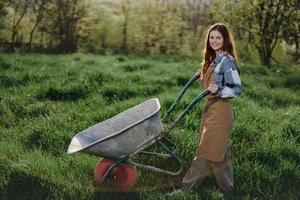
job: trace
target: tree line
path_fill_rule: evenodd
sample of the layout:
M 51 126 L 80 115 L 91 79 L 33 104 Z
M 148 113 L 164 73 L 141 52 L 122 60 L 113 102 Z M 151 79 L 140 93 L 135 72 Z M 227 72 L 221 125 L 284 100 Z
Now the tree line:
M 272 53 L 278 42 L 284 41 L 293 48 L 292 57 L 296 60 L 299 56 L 300 25 L 299 0 L 258 0 L 254 1 L 238 0 L 129 0 L 1 0 L 0 5 L 0 45 L 2 51 L 25 51 L 71 53 L 79 51 L 97 53 L 125 53 L 129 52 L 142 53 L 173 54 L 177 55 L 194 56 L 200 54 L 208 26 L 218 21 L 225 22 L 234 31 L 234 35 L 237 40 L 242 40 L 257 49 L 262 64 L 271 67 Z

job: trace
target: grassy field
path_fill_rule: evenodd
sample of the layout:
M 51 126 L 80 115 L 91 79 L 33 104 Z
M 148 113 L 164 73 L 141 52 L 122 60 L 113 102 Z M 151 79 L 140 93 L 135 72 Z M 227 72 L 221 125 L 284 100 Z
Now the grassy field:
M 194 60 L 180 58 L 157 56 L 140 57 L 119 55 L 107 56 L 76 54 L 71 55 L 19 54 L 0 54 L 0 166 L 0 199 L 160 199 L 300 199 L 300 65 L 274 66 L 272 70 L 267 70 L 256 63 L 240 63 L 243 93 L 240 97 L 232 101 L 236 114 L 234 131 L 230 140 L 235 176 L 235 191 L 231 194 L 223 194 L 218 188 L 211 173 L 199 191 L 191 191 L 169 196 L 168 193 L 180 187 L 181 179 L 193 159 L 197 138 L 203 103 L 199 103 L 187 117 L 175 128 L 170 137 L 179 147 L 178 155 L 184 160 L 185 168 L 181 175 L 173 177 L 140 170 L 137 185 L 132 191 L 122 192 L 107 186 L 95 187 L 93 181 L 93 170 L 99 158 L 82 153 L 67 155 L 66 151 L 71 140 L 75 134 L 88 127 L 109 118 L 150 98 L 158 97 L 162 106 L 160 114 L 164 114 L 182 87 L 196 71 L 200 63 Z M 142 156 L 133 156 L 134 160 L 166 168 L 174 169 L 174 164 L 167 160 L 159 160 Z M 197 83 L 187 93 L 176 110 L 179 113 L 202 90 Z

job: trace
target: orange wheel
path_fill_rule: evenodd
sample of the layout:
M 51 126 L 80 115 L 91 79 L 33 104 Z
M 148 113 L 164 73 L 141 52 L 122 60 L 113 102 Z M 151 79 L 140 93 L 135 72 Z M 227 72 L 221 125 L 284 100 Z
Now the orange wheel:
M 128 164 L 120 163 L 122 164 L 119 164 L 111 170 L 110 175 L 107 176 L 115 185 L 121 188 L 126 188 L 128 189 L 133 188 L 137 180 L 137 171 L 136 167 Z M 115 161 L 114 160 L 102 159 L 102 160 L 98 162 L 94 170 L 94 180 L 96 184 L 99 184 L 106 172 L 111 166 Z

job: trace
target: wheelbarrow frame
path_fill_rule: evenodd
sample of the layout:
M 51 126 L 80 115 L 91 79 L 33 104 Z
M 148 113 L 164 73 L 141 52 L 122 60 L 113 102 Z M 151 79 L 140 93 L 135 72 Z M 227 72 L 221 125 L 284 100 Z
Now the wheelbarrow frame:
M 146 144 L 139 147 L 132 152 L 121 157 L 117 159 L 112 158 L 116 161 L 107 169 L 107 170 L 102 178 L 98 184 L 103 183 L 112 170 L 114 168 L 121 163 L 125 163 L 130 164 L 139 168 L 160 173 L 174 176 L 180 174 L 183 169 L 183 162 L 180 158 L 176 156 L 174 152 L 177 148 L 177 147 L 171 140 L 166 137 L 171 131 L 201 99 L 203 99 L 210 92 L 207 90 L 204 91 L 195 98 L 193 100 L 180 114 L 171 124 L 168 128 L 164 128 L 163 123 L 170 115 L 182 97 L 190 86 L 195 81 L 201 76 L 197 73 L 188 81 L 175 99 L 171 106 L 168 109 L 164 116 L 161 120 L 162 125 L 162 129 L 160 134 L 147 142 Z M 176 162 L 179 166 L 179 169 L 176 171 L 171 171 L 159 168 L 154 166 L 141 164 L 135 162 L 130 159 L 131 156 L 138 153 L 150 156 L 156 156 L 162 158 L 170 158 Z M 160 153 L 144 151 L 143 150 L 154 144 L 157 140 L 159 144 L 163 149 L 167 153 Z M 113 138 L 118 134 L 108 136 L 101 140 L 101 142 Z M 97 140 L 84 148 L 87 148 L 96 144 L 97 143 L 101 143 Z M 81 149 L 76 151 L 72 152 L 68 150 L 68 154 L 83 150 Z M 107 159 L 113 159 L 108 156 L 100 156 Z M 142 120 L 134 124 L 135 125 L 140 123 L 144 120 Z

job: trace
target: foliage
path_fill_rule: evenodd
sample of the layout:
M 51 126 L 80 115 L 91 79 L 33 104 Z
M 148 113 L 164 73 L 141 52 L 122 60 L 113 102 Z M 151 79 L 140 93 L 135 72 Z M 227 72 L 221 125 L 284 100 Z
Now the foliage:
M 1 10 L 9 10 L 8 15 L 2 17 L 5 30 L 1 30 L 0 38 L 2 50 L 7 51 L 32 51 L 63 52 L 73 52 L 78 51 L 108 54 L 122 52 L 149 53 L 178 54 L 189 56 L 193 56 L 199 54 L 204 29 L 211 23 L 208 12 L 208 4 L 203 0 L 194 2 L 181 0 L 171 1 L 154 1 L 150 0 L 138 1 L 137 0 L 107 1 L 102 0 L 98 1 L 89 0 L 85 1 L 79 0 L 73 1 L 51 0 L 53 1 L 37 0 L 32 1 L 25 0 L 21 1 L 8 1 L 8 3 L 0 5 Z
M 7 13 L 5 9 L 5 3 L 4 5 L 5 1 L 1 1 L 0 4 L 0 16 L 1 22 L 0 23 L 0 27 L 3 28 L 3 21 L 2 21 L 4 17 Z
M 299 59 L 299 54 L 300 54 L 299 50 L 300 42 L 300 14 L 299 10 L 300 6 L 299 2 L 292 0 L 291 3 L 294 7 L 296 9 L 290 9 L 289 12 L 289 16 L 290 16 L 284 23 L 284 28 L 282 34 L 284 40 L 290 44 L 293 44 L 292 50 L 289 52 L 287 52 L 291 54 L 294 61 L 298 61 L 296 60 Z
M 299 25 L 299 17 L 296 10 L 297 5 L 296 1 L 292 0 L 281 1 L 279 0 L 266 0 L 246 1 L 242 0 L 234 1 L 227 0 L 229 1 L 214 1 L 214 5 L 213 9 L 215 14 L 236 28 L 248 34 L 248 39 L 257 50 L 260 56 L 260 60 L 263 65 L 270 67 L 271 65 L 272 53 L 278 41 L 283 33 L 286 35 L 286 38 L 291 37 L 295 39 L 290 41 L 296 42 L 296 46 L 299 46 L 297 30 L 298 28 L 295 24 Z M 296 34 L 293 34 L 294 31 L 287 35 L 287 30 L 295 30 Z
M 153 0 L 124 0 L 118 1 L 108 0 L 81 0 L 71 1 L 53 0 L 49 1 L 43 0 L 36 0 L 8 1 L 4 0 L 0 5 L 0 27 L 0 51 L 6 51 L 61 52 L 65 53 L 78 52 L 86 52 L 106 54 L 118 53 L 157 54 L 178 55 L 197 58 L 203 48 L 204 37 L 208 26 L 216 22 L 226 22 L 240 44 L 244 44 L 240 56 L 244 60 L 253 59 L 251 49 L 247 46 L 252 45 L 257 49 L 261 63 L 270 67 L 272 59 L 276 62 L 292 61 L 297 63 L 299 51 L 299 5 L 296 0 L 275 1 L 271 0 L 265 1 L 260 0 L 251 2 L 243 0 L 234 1 L 180 0 L 167 1 Z M 282 50 L 275 53 L 277 47 Z M 283 57 L 278 60 L 277 57 Z

